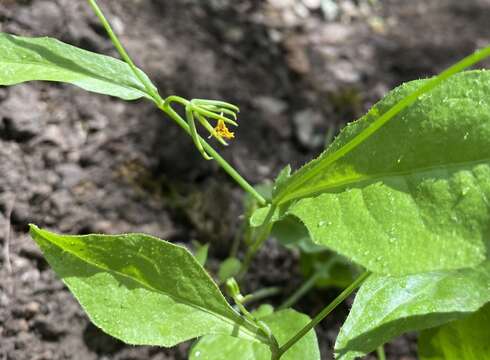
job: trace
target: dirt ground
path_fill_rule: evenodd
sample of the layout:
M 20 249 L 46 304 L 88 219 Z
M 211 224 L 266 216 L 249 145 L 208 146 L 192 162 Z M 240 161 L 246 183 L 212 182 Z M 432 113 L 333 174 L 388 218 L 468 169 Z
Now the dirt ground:
M 74 299 L 53 273 L 26 232 L 28 223 L 71 234 L 143 232 L 186 245 L 195 240 L 211 243 L 211 265 L 226 257 L 240 221 L 243 193 L 214 163 L 203 161 L 188 138 L 162 114 L 143 101 L 128 102 L 88 93 L 74 87 L 57 84 L 31 83 L 0 90 L 0 359 L 18 360 L 101 359 L 186 359 L 187 343 L 173 349 L 125 346 L 92 326 Z M 219 98 L 238 104 L 242 109 L 235 142 L 221 153 L 253 184 L 272 178 L 289 162 L 295 167 L 322 151 L 328 131 L 336 132 L 340 125 L 359 116 L 389 89 L 404 81 L 434 74 L 490 41 L 490 0 L 445 0 L 323 1 L 337 6 L 320 8 L 321 0 L 118 0 L 99 0 L 131 54 L 157 84 L 163 97 L 174 93 L 187 98 Z M 51 36 L 89 50 L 116 55 L 104 32 L 84 1 L 62 0 L 0 0 L 0 31 L 29 36 Z M 297 256 L 270 242 L 254 263 L 248 278 L 250 290 L 273 285 L 283 286 L 286 293 L 299 284 Z M 331 350 L 338 330 L 349 308 L 346 304 L 317 328 L 323 359 L 332 359 Z M 416 359 L 416 336 L 411 334 L 386 345 L 388 359 Z M 336 290 L 315 290 L 299 303 L 297 308 L 312 315 L 335 296 Z

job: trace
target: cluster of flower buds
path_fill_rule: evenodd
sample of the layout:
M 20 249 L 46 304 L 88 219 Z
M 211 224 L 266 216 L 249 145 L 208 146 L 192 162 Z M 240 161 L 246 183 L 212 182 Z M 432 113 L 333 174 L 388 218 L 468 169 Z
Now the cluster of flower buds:
M 209 138 L 214 137 L 223 145 L 227 146 L 229 144 L 225 141 L 234 138 L 234 133 L 230 131 L 227 125 L 238 126 L 237 119 L 237 115 L 239 112 L 239 108 L 232 104 L 223 101 L 199 99 L 194 99 L 189 101 L 176 96 L 171 96 L 165 100 L 164 107 L 169 109 L 172 102 L 177 102 L 185 107 L 185 113 L 186 121 L 189 127 L 189 133 L 193 140 L 196 147 L 206 160 L 210 160 L 213 158 L 205 150 L 203 144 L 203 140 L 198 133 L 196 125 L 196 120 L 210 133 Z M 213 127 L 210 122 L 214 123 Z
M 225 140 L 233 139 L 235 134 L 228 129 L 227 124 L 238 126 L 237 119 L 237 113 L 239 112 L 239 108 L 232 104 L 226 102 L 214 100 L 194 99 L 186 105 L 186 120 L 190 127 L 192 137 L 196 146 L 205 159 L 209 160 L 213 158 L 208 154 L 207 154 L 202 145 L 195 126 L 195 118 L 209 132 L 210 136 L 216 138 L 221 144 L 226 146 L 228 145 Z M 209 122 L 209 120 L 214 120 L 216 124 L 213 127 Z

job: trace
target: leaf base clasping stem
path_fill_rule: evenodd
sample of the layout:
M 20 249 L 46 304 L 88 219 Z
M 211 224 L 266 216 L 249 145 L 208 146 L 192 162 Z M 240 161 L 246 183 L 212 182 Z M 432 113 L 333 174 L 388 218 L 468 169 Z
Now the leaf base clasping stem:
M 245 308 L 244 303 L 246 299 L 240 292 L 239 286 L 234 278 L 229 278 L 226 283 L 226 287 L 229 294 L 233 299 L 236 305 L 245 318 L 254 323 L 267 338 L 269 347 L 271 352 L 271 359 L 273 360 L 280 359 L 279 349 L 279 345 L 277 341 L 269 327 L 262 321 L 258 319 Z

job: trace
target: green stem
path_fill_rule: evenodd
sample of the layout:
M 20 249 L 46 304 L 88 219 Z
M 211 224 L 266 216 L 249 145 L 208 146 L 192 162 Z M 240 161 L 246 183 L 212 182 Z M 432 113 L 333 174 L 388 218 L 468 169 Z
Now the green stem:
M 384 346 L 382 345 L 378 347 L 376 353 L 377 351 L 377 354 L 378 360 L 386 360 L 386 354 L 385 356 Z
M 279 352 L 279 357 L 280 357 L 317 325 L 337 307 L 341 303 L 358 287 L 370 276 L 371 272 L 367 271 L 360 275 L 357 279 L 336 298 L 329 304 L 318 314 L 309 323 L 288 341 L 280 347 Z
M 243 278 L 249 267 L 255 255 L 260 248 L 267 239 L 269 235 L 273 225 L 271 221 L 273 215 L 276 209 L 275 205 L 271 205 L 265 219 L 263 223 L 258 230 L 256 238 L 253 244 L 249 247 L 242 265 L 237 277 L 239 279 Z
M 109 37 L 122 58 L 130 67 L 134 74 L 144 86 L 149 95 L 151 95 L 158 107 L 166 113 L 191 136 L 191 132 L 188 125 L 168 104 L 169 101 L 176 101 L 186 106 L 189 102 L 182 98 L 174 96 L 169 97 L 165 102 L 160 96 L 149 79 L 138 69 L 126 51 L 100 8 L 97 4 L 95 0 L 87 0 L 89 4 L 101 22 Z M 261 205 L 265 205 L 266 201 L 233 167 L 229 164 L 205 141 L 201 139 L 202 144 L 207 153 L 213 157 L 218 163 L 244 190 L 248 192 L 258 200 Z M 216 101 L 212 103 L 222 104 Z
M 230 249 L 229 258 L 236 258 L 237 256 L 241 240 L 241 235 L 244 234 L 245 230 L 245 226 L 243 225 L 244 224 L 240 225 L 239 231 L 235 233 L 235 235 L 233 239 L 232 245 Z
M 260 300 L 269 297 L 279 294 L 282 290 L 278 287 L 271 287 L 267 288 L 261 289 L 251 294 L 245 295 L 242 301 L 242 304 L 246 304 Z
M 266 200 L 223 158 L 201 137 L 199 136 L 202 145 L 205 150 L 221 167 L 227 173 L 246 191 L 252 195 L 262 205 L 266 205 Z M 181 118 L 170 106 L 170 102 L 174 101 L 180 103 L 185 106 L 189 103 L 187 100 L 176 96 L 170 96 L 158 106 L 159 108 L 169 116 L 189 135 L 192 133 L 186 121 Z
M 95 0 L 87 0 L 92 9 L 99 19 L 107 33 L 110 39 L 122 58 L 130 67 L 135 76 L 137 77 L 145 88 L 148 94 L 158 103 L 162 100 L 157 91 L 154 87 L 150 80 L 141 73 L 132 60 L 121 43 L 117 36 L 114 32 L 110 24 Z
M 280 310 L 285 309 L 291 307 L 302 297 L 312 289 L 319 278 L 322 274 L 318 271 L 311 275 L 309 279 L 288 298 L 279 306 L 278 310 Z

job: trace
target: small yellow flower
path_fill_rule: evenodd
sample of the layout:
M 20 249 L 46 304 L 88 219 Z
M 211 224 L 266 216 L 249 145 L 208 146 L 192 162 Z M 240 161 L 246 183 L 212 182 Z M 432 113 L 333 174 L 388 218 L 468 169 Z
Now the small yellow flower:
M 226 125 L 224 121 L 220 119 L 214 129 L 215 133 L 219 136 L 225 139 L 233 139 L 234 137 L 234 132 L 230 132 Z

